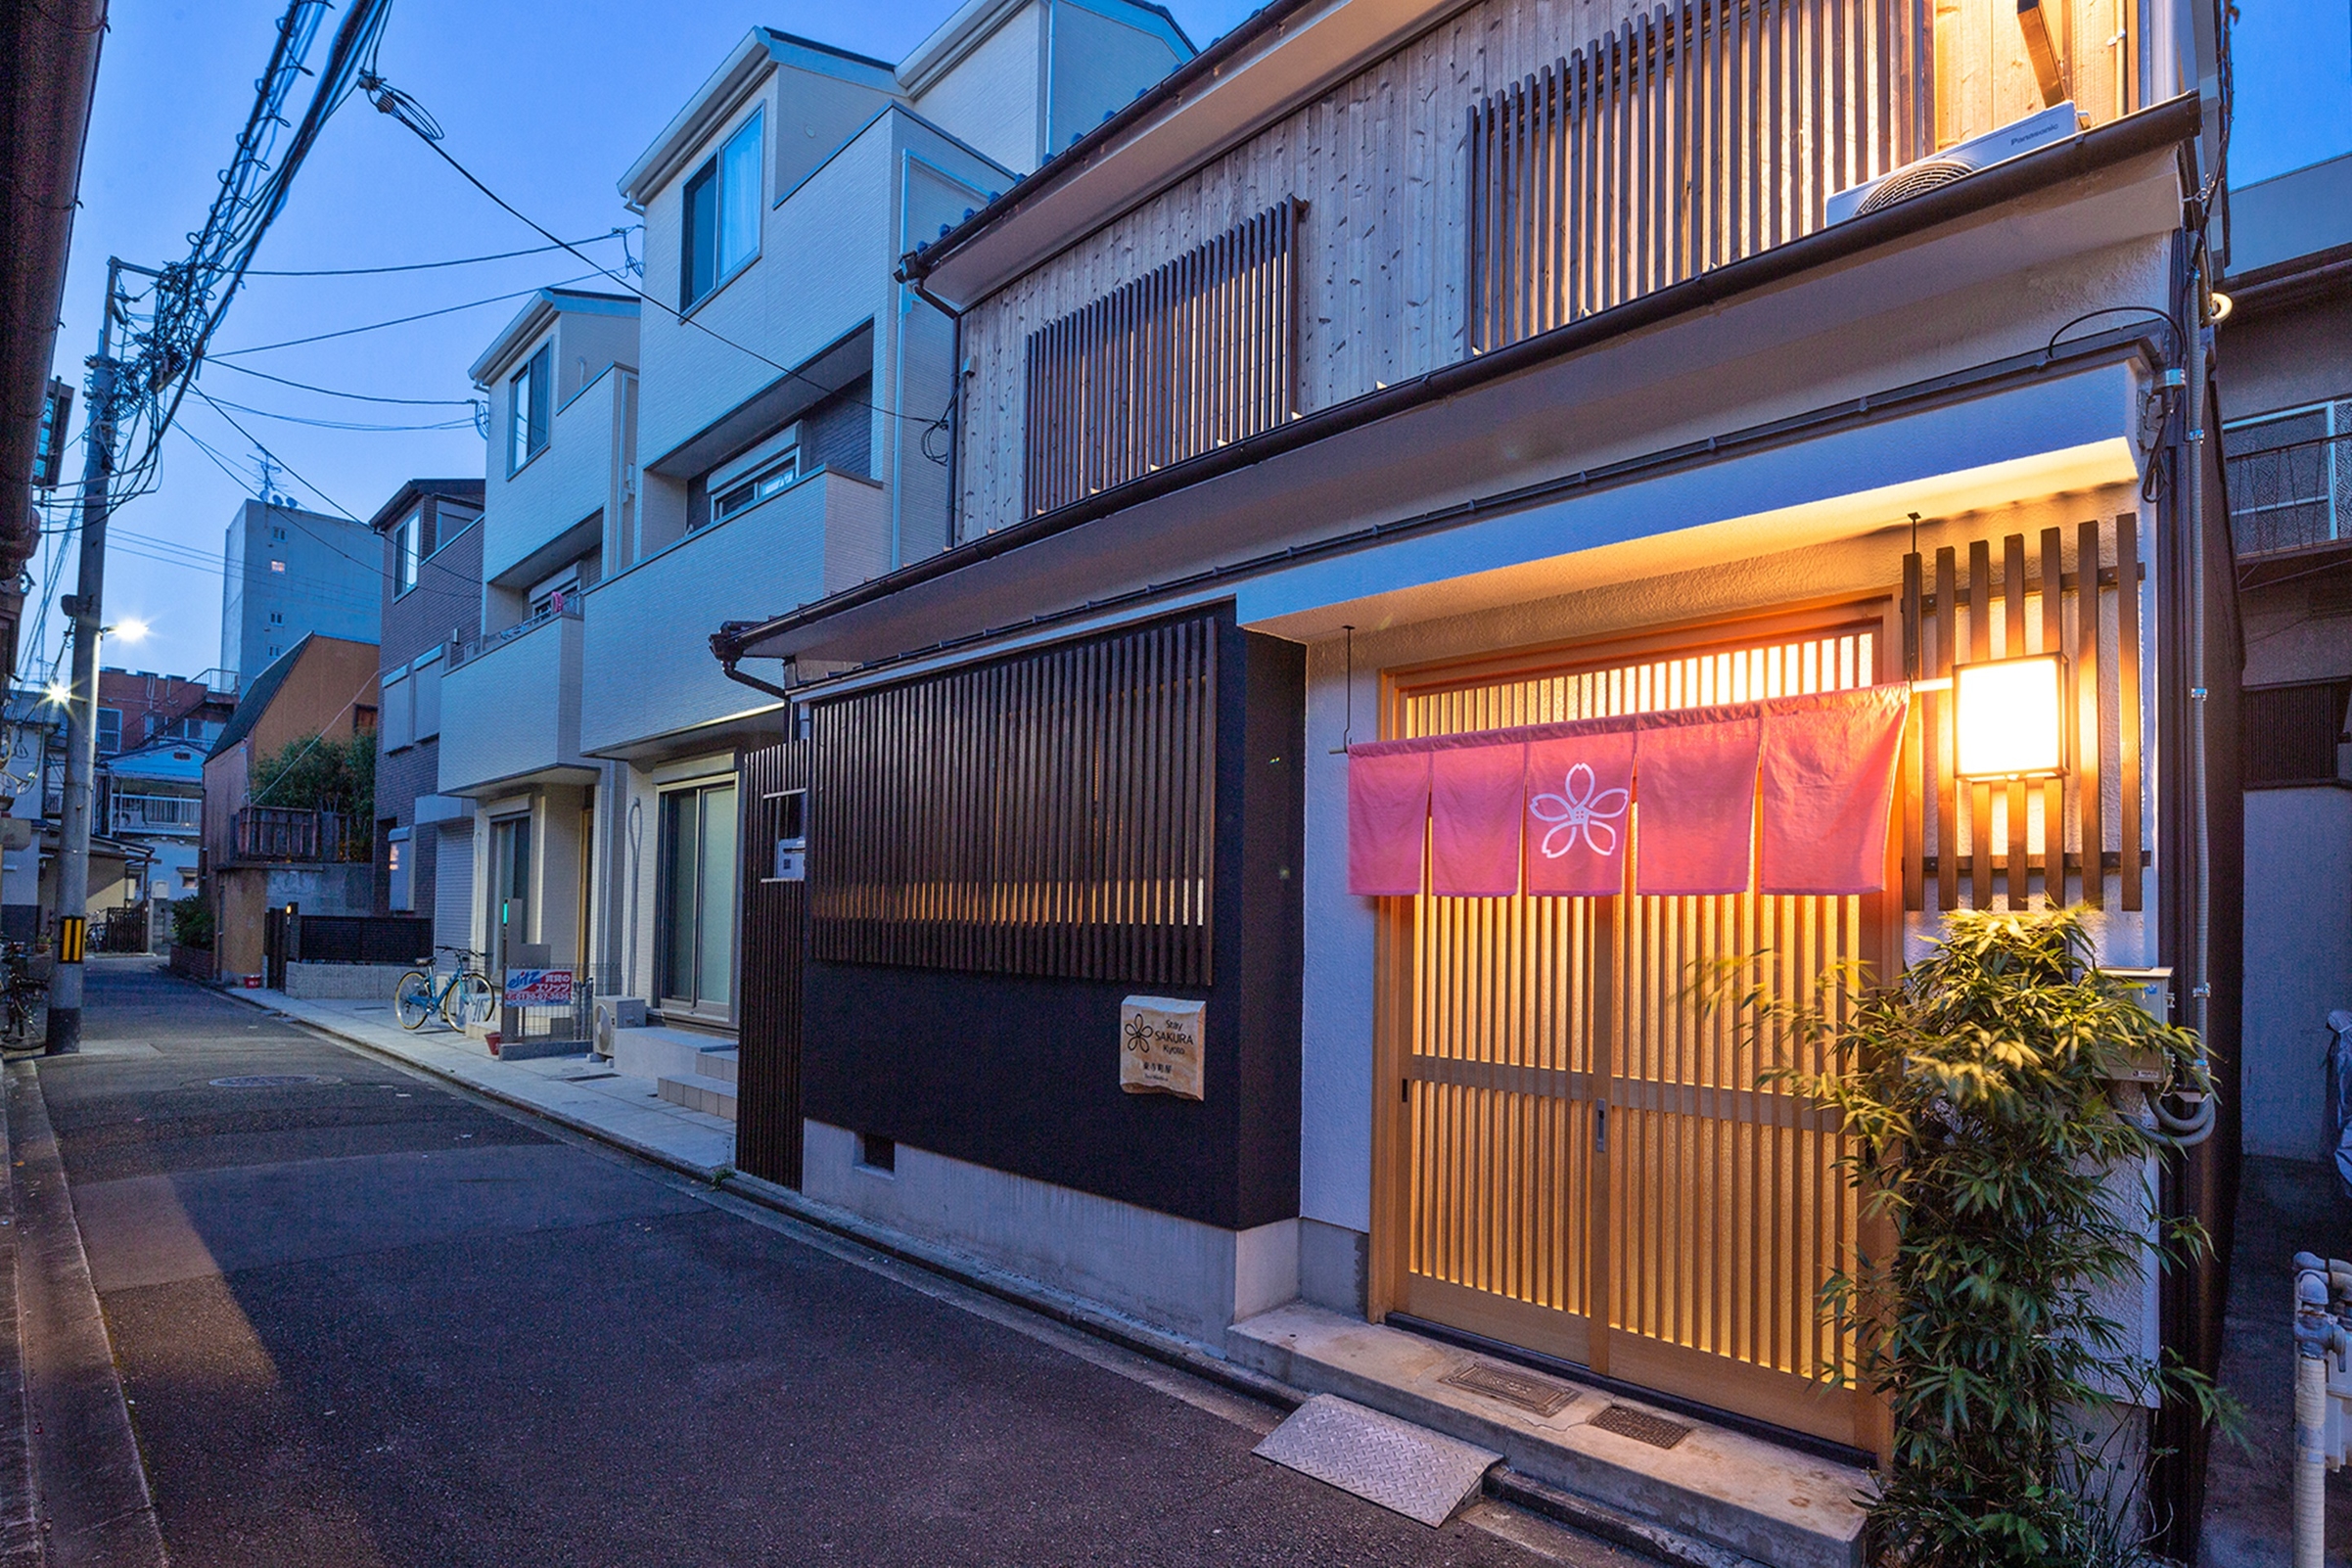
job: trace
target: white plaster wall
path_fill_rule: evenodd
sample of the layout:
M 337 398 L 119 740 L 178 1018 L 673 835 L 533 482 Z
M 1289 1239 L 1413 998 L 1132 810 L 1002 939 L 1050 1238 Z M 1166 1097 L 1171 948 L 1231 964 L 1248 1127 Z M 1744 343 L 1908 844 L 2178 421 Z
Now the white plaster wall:
M 2328 1159 L 2325 1054 L 2331 1038 L 2326 1022 L 2329 1011 L 2352 1007 L 2352 789 L 2317 787 L 2247 791 L 2245 826 L 2244 1002 L 2241 1088 L 2245 1152 L 2301 1160 Z
M 1041 6 L 1031 4 L 1019 8 L 913 103 L 916 111 L 1012 170 L 1025 172 L 1038 166 L 1040 134 L 1038 84 L 1043 46 Z
M 1298 1294 L 1297 1224 L 1288 1221 L 1235 1232 L 899 1144 L 891 1174 L 858 1165 L 855 1132 L 811 1120 L 806 1122 L 803 1189 L 808 1197 L 1136 1317 L 1218 1348 L 1230 1323 L 1292 1300 Z
M 442 678 L 439 787 L 443 793 L 467 795 L 503 779 L 557 765 L 583 765 L 579 750 L 583 629 L 579 619 L 560 616 L 508 640 Z
M 554 412 L 548 445 L 520 472 L 505 478 L 505 427 L 493 422 L 489 498 L 484 521 L 484 576 L 495 579 L 538 549 L 611 503 L 615 444 L 620 433 L 618 404 L 626 373 L 609 369 Z

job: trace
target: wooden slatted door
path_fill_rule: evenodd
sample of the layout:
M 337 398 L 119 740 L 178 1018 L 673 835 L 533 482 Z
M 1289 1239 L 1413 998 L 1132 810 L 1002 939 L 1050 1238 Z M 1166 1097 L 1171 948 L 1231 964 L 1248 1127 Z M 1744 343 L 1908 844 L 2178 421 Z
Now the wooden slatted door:
M 1753 1035 L 1729 1008 L 1709 1006 L 1701 974 L 1805 1000 L 1829 965 L 1852 958 L 1881 970 L 1895 949 L 1898 894 L 1867 898 L 1422 898 L 1394 900 L 1384 950 L 1391 1054 L 1401 1084 L 1391 1134 L 1382 1244 L 1391 1309 L 1571 1360 L 1625 1381 L 1863 1449 L 1879 1446 L 1878 1407 L 1835 1380 L 1851 1368 L 1851 1335 L 1823 1322 L 1818 1295 L 1832 1271 L 1851 1267 L 1858 1238 L 1857 1203 L 1836 1165 L 1845 1141 L 1817 1106 L 1760 1085 L 1760 1075 L 1797 1042 Z M 1876 604 L 1743 625 L 1736 636 L 1567 650 L 1392 676 L 1386 734 L 1418 737 L 1866 686 L 1881 678 L 1889 610 Z

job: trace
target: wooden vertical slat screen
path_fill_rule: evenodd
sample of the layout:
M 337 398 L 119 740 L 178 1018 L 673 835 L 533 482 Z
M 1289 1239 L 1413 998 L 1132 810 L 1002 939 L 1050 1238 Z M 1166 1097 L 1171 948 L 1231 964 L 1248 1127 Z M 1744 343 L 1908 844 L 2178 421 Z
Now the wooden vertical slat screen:
M 1210 983 L 1218 622 L 1201 618 L 1162 623 L 870 691 L 815 706 L 811 846 L 812 950 L 818 959 L 1204 987 Z
M 1045 513 L 1285 422 L 1296 412 L 1294 237 L 1300 205 L 1286 200 L 1174 260 L 1031 334 L 1028 341 L 1024 470 L 1027 514 Z
M 803 1038 L 803 998 L 808 905 L 807 881 L 777 880 L 773 855 L 788 794 L 809 787 L 810 744 L 800 739 L 745 754 L 740 761 L 738 797 L 742 811 L 740 886 L 744 889 L 738 1079 L 737 1167 L 752 1175 L 794 1188 L 800 1186 L 802 1151 L 801 1056 Z
M 1907 557 L 1900 602 L 1906 637 L 1921 637 L 1920 670 L 1931 679 L 1949 676 L 1957 664 L 2032 653 L 2058 653 L 2065 660 L 2066 771 L 2058 778 L 1995 786 L 1956 778 L 1956 704 L 1950 691 L 1926 692 L 1918 705 L 1926 744 L 1905 755 L 1904 903 L 1908 909 L 2049 905 L 2077 901 L 2103 907 L 2108 873 L 2117 876 L 2122 909 L 2141 909 L 2148 846 L 2144 836 L 2137 517 L 2126 514 L 2107 532 L 2094 520 L 2074 530 L 2075 570 L 2065 570 L 2066 530 L 2044 528 L 2034 553 L 2022 532 L 2002 538 L 2002 571 L 1995 578 L 1989 538 L 1970 543 L 1964 586 L 1953 546 L 1937 550 L 1932 594 L 1922 590 L 1920 558 Z M 2103 661 L 2106 647 L 2115 649 L 2112 669 Z M 2116 565 L 2100 564 L 2111 547 Z
M 1825 1071 L 1821 1043 L 1775 1032 L 1760 1039 L 1692 984 L 1722 962 L 1776 996 L 1815 1001 L 1821 975 L 1838 960 L 1883 961 L 1860 898 L 1423 898 L 1414 899 L 1406 928 L 1402 1135 L 1406 1140 L 1400 1241 L 1405 1311 L 1550 1351 L 1616 1375 L 1852 1443 L 1858 1403 L 1822 1387 L 1853 1370 L 1851 1340 L 1817 1310 L 1821 1285 L 1852 1261 L 1861 1225 L 1834 1119 L 1796 1097 L 1759 1087 L 1760 1074 L 1776 1060 Z M 1805 629 L 1698 651 L 1647 653 L 1595 664 L 1527 668 L 1400 695 L 1396 736 L 1444 734 L 1859 687 L 1893 677 L 1882 664 L 1883 617 L 1821 617 Z
M 1819 230 L 1829 194 L 1878 176 L 1933 148 L 1932 28 L 1926 0 L 1684 0 L 1632 17 L 1614 32 L 1470 109 L 1467 241 L 1471 346 L 1481 352 L 1545 331 Z

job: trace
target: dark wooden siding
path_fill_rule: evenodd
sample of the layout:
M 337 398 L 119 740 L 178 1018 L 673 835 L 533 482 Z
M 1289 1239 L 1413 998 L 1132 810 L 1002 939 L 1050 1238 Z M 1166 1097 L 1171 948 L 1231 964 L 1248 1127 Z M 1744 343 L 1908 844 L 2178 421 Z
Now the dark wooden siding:
M 813 951 L 819 959 L 1153 984 L 1210 985 L 1217 660 L 1215 620 L 1197 617 L 1073 643 L 821 704 L 814 711 L 811 867 Z
M 2241 698 L 2242 780 L 2246 787 L 2335 782 L 2338 776 L 2337 746 L 2343 737 L 2347 704 L 2352 701 L 2352 681 L 2338 679 L 2245 689 Z
M 1174 260 L 1031 334 L 1027 349 L 1025 505 L 1034 516 L 1285 422 L 1296 409 L 1293 241 L 1297 205 L 1285 201 Z
M 739 769 L 743 904 L 741 1001 L 736 1166 L 749 1174 L 795 1188 L 800 1185 L 803 1130 L 801 1074 L 808 883 L 776 879 L 774 855 L 792 792 L 806 791 L 809 777 L 809 743 L 803 739 L 745 754 Z
M 1888 172 L 1931 150 L 1934 113 L 1932 31 L 1922 0 L 1690 0 L 1650 11 L 1470 109 L 1467 240 L 1471 345 L 1488 350 L 1627 301 L 1822 228 L 1827 195 Z

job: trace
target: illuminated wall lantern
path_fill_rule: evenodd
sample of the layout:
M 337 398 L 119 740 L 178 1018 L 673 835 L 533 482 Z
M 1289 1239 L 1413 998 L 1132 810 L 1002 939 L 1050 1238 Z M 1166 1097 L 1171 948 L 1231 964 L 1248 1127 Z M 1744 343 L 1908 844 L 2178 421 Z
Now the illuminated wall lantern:
M 2065 682 L 2062 657 L 2052 654 L 1959 666 L 1954 672 L 1957 740 L 1955 773 L 1966 779 L 2004 779 L 2052 776 L 2065 771 Z

